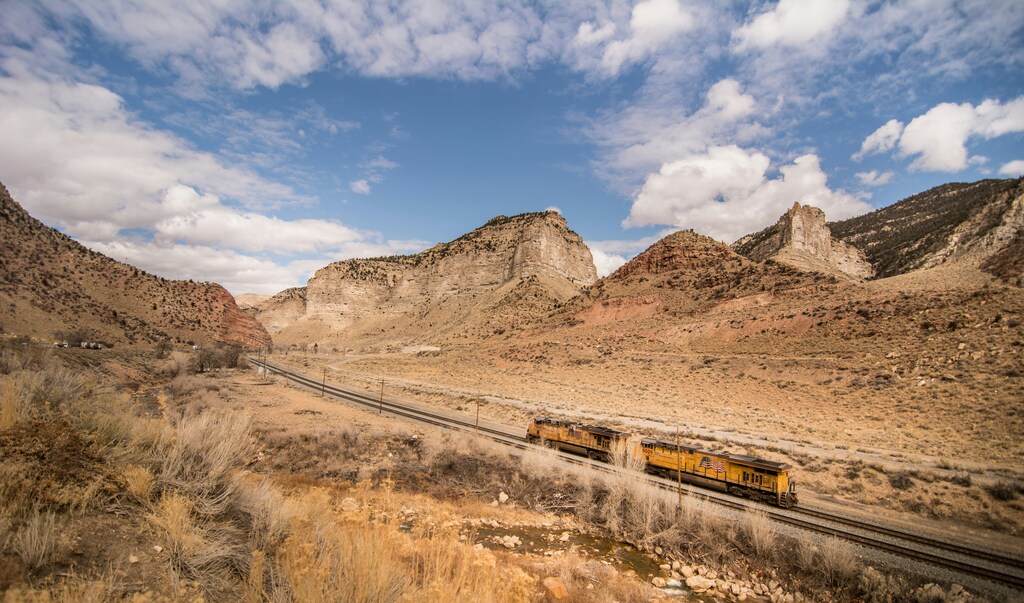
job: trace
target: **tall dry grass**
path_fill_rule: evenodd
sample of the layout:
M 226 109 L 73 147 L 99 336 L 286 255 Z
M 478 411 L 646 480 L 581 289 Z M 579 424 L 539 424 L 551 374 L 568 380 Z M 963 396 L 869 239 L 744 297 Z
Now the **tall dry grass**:
M 224 511 L 231 502 L 236 483 L 232 478 L 232 473 L 253 456 L 254 447 L 248 415 L 237 413 L 207 412 L 199 415 L 187 415 L 179 420 L 175 428 L 173 443 L 163 451 L 157 482 L 160 489 L 169 489 L 186 493 L 194 502 L 197 512 L 207 515 L 216 515 Z
M 10 537 L 11 548 L 22 560 L 29 567 L 36 568 L 48 563 L 58 555 L 61 544 L 56 515 L 51 512 L 41 512 L 37 510 L 28 518 L 23 527 L 13 533 Z

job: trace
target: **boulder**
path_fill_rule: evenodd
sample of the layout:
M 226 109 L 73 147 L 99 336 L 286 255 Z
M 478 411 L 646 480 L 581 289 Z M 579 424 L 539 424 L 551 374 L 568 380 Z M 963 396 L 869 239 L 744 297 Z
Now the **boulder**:
M 547 577 L 542 582 L 546 592 L 549 597 L 554 600 L 562 600 L 568 598 L 568 592 L 561 578 L 555 577 Z

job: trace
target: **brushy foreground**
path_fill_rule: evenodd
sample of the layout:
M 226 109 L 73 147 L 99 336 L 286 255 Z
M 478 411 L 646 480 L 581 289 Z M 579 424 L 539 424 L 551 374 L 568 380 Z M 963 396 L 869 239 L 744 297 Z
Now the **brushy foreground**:
M 660 593 L 594 562 L 568 554 L 554 562 L 488 551 L 468 540 L 443 504 L 487 506 L 489 492 L 508 492 L 522 509 L 569 515 L 591 529 L 671 559 L 703 563 L 737 575 L 776 576 L 792 591 L 820 599 L 886 601 L 914 599 L 919 593 L 908 582 L 861 566 L 849 546 L 833 539 L 815 544 L 783 538 L 764 515 L 753 513 L 731 522 L 691 499 L 677 511 L 674 498 L 644 485 L 629 472 L 630 459 L 619 459 L 626 472 L 603 477 L 562 467 L 550 454 L 538 452 L 517 456 L 487 443 L 444 436 L 430 438 L 352 431 L 300 435 L 253 433 L 248 414 L 194 401 L 216 381 L 174 377 L 147 404 L 44 357 L 22 357 L 0 350 L 0 570 L 0 589 L 6 601 L 202 600 L 301 601 L 541 601 L 561 593 L 548 582 L 555 577 L 569 601 L 646 601 Z M 434 508 L 434 514 L 410 526 L 401 519 L 407 507 Z

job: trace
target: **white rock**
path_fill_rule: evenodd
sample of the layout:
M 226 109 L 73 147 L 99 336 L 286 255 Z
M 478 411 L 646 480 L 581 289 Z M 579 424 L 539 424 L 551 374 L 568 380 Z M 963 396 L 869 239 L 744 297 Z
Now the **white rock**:
M 671 565 L 669 564 L 661 564 L 660 566 L 659 564 L 659 569 L 663 570 L 663 571 L 667 572 L 671 570 Z
M 134 564 L 138 563 L 139 561 L 138 557 L 134 554 L 130 554 L 128 558 L 129 562 L 129 563 Z
M 664 551 L 662 547 L 658 546 L 656 546 L 655 549 L 655 553 L 660 556 L 664 554 Z
M 493 500 L 490 504 L 491 507 L 497 507 L 499 506 L 499 502 L 497 500 Z
M 153 548 L 154 551 L 158 553 L 162 552 L 163 549 L 164 548 L 158 545 L 154 545 Z
M 656 587 L 660 588 L 664 588 L 666 585 L 666 580 L 661 577 L 654 577 L 652 580 L 652 584 Z
M 566 531 L 564 531 L 561 535 L 559 539 L 562 542 L 567 542 L 570 538 L 571 537 L 570 532 Z
M 503 491 L 499 493 L 498 500 L 500 504 L 503 504 L 507 502 L 509 498 L 508 494 Z
M 686 586 L 695 592 L 703 592 L 715 587 L 715 583 L 711 580 L 698 575 L 694 575 L 686 579 Z
M 768 585 L 768 589 L 770 592 L 774 592 L 779 586 L 779 582 L 773 579 L 769 581 Z
M 730 583 L 729 588 L 733 595 L 738 596 L 740 595 L 741 591 L 740 585 L 735 583 Z
M 682 586 L 682 582 L 678 579 L 674 578 L 666 581 L 666 586 L 673 588 L 678 588 Z
M 682 564 L 677 560 L 673 560 L 671 564 L 673 570 L 679 571 Z
M 695 575 L 693 568 L 687 565 L 682 565 L 679 570 L 684 578 L 689 578 Z

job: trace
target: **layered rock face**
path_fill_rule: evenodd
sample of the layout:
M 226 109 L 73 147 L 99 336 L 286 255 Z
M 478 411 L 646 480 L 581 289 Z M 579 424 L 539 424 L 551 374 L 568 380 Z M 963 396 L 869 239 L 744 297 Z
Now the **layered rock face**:
M 230 293 L 218 284 L 168 280 L 152 275 L 88 249 L 61 233 L 40 223 L 14 201 L 0 184 L 0 302 L 5 308 L 2 327 L 9 332 L 53 339 L 57 332 L 83 330 L 100 340 L 119 343 L 143 343 L 167 337 L 184 341 L 207 342 L 217 341 L 245 346 L 264 345 L 271 343 L 270 335 L 253 317 L 239 309 Z
M 322 268 L 308 281 L 305 294 L 305 313 L 296 323 L 315 321 L 338 331 L 368 319 L 378 320 L 422 314 L 442 303 L 454 310 L 449 317 L 438 317 L 438 321 L 465 320 L 469 304 L 478 310 L 482 304 L 499 302 L 498 296 L 509 293 L 524 281 L 543 289 L 544 295 L 556 299 L 567 299 L 597 279 L 596 270 L 589 250 L 577 234 L 569 230 L 563 217 L 554 211 L 496 217 L 483 226 L 449 243 L 443 243 L 416 255 L 339 261 Z M 462 316 L 456 309 L 464 306 Z
M 879 278 L 951 264 L 984 267 L 994 265 L 1006 268 L 1024 228 L 1024 179 L 1005 180 L 984 180 L 972 183 L 952 183 L 933 188 L 871 213 L 829 225 L 834 235 L 864 251 Z
M 277 333 L 289 325 L 295 322 L 306 314 L 306 287 L 298 287 L 285 290 L 260 302 L 245 310 L 251 314 L 272 334 Z
M 826 223 L 824 212 L 812 206 L 796 203 L 773 226 L 758 233 L 746 236 L 732 245 L 738 253 L 758 261 L 774 260 L 802 270 L 863 279 L 873 277 L 874 271 L 862 251 L 833 237 Z

